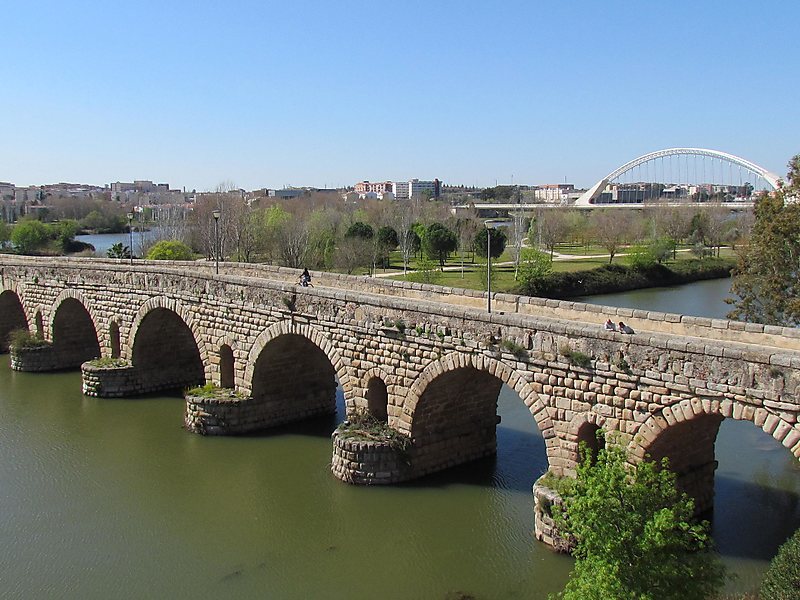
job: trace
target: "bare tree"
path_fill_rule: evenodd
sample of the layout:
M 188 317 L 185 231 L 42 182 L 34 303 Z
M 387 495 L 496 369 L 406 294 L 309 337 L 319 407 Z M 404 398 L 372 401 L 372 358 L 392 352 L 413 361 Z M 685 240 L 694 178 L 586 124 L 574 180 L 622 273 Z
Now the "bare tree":
M 620 248 L 631 239 L 632 230 L 634 226 L 633 217 L 629 211 L 624 209 L 611 210 L 607 209 L 593 211 L 590 217 L 590 223 L 594 237 L 598 244 L 610 253 L 609 265 Z
M 538 244 L 549 250 L 552 261 L 554 253 L 555 246 L 559 243 L 564 241 L 569 236 L 571 216 L 569 218 L 568 212 L 557 208 L 551 208 L 549 209 L 541 208 L 537 210 L 535 219 L 531 224 L 531 230 L 529 237 L 537 240 Z

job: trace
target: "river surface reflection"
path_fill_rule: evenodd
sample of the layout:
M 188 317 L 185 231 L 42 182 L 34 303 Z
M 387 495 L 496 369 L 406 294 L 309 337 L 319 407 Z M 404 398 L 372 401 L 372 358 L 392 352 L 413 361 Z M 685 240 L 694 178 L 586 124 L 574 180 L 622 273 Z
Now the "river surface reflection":
M 4 549 L 0 556 L 0 580 L 8 597 L 110 598 L 178 597 L 273 598 L 458 598 L 463 593 L 479 598 L 544 598 L 564 585 L 573 561 L 553 553 L 533 540 L 531 483 L 546 469 L 544 444 L 527 409 L 511 390 L 504 388 L 499 399 L 498 456 L 404 485 L 389 487 L 354 487 L 335 480 L 330 473 L 332 418 L 280 429 L 263 435 L 231 438 L 203 438 L 182 430 L 183 401 L 179 396 L 159 396 L 122 400 L 91 399 L 81 395 L 79 373 L 33 374 L 11 372 L 6 355 L 0 362 L 0 524 Z M 785 449 L 750 424 L 725 421 L 718 437 L 717 505 L 713 517 L 714 533 L 725 561 L 740 576 L 731 589 L 746 589 L 755 585 L 774 550 L 800 522 L 800 468 Z

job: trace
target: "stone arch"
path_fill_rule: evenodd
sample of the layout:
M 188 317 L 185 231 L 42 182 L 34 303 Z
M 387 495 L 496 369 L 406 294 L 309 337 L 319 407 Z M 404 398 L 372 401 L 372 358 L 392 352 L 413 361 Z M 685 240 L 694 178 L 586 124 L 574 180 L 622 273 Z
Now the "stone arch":
M 360 379 L 360 388 L 354 395 L 352 406 L 348 406 L 348 414 L 353 410 L 360 408 L 371 412 L 370 407 L 370 383 L 374 380 L 379 380 L 385 388 L 386 396 L 386 401 L 385 412 L 383 420 L 388 420 L 392 414 L 400 414 L 402 400 L 404 396 L 402 389 L 398 394 L 398 383 L 394 375 L 382 366 L 374 366 L 366 371 Z
M 19 296 L 15 291 L 8 289 L 0 289 L 0 352 L 7 352 L 9 348 L 9 336 L 12 331 L 19 329 L 29 329 L 28 319 Z
M 605 445 L 605 437 L 598 439 L 597 432 L 605 428 L 607 419 L 602 415 L 594 411 L 582 413 L 577 413 L 570 422 L 565 445 L 568 455 L 567 457 L 572 466 L 572 473 L 581 461 L 580 447 L 583 442 L 592 451 L 592 457 L 596 458 L 597 454 Z
M 399 419 L 390 419 L 390 423 L 411 437 L 413 443 L 412 460 L 414 470 L 418 476 L 496 453 L 497 399 L 504 383 L 516 392 L 528 408 L 545 441 L 548 464 L 553 464 L 552 460 L 560 455 L 559 440 L 555 438 L 554 425 L 547 408 L 533 388 L 522 375 L 501 361 L 487 356 L 453 352 L 428 365 L 411 388 Z
M 267 328 L 255 340 L 250 350 L 244 374 L 243 391 L 248 394 L 252 393 L 252 385 L 256 363 L 264 348 L 272 341 L 280 336 L 289 334 L 301 336 L 307 339 L 323 352 L 330 362 L 343 390 L 348 413 L 351 409 L 351 405 L 347 403 L 353 391 L 351 379 L 347 372 L 345 362 L 336 348 L 319 329 L 308 324 L 297 325 L 289 321 L 280 321 Z
M 380 421 L 388 421 L 388 389 L 386 384 L 383 379 L 377 376 L 373 376 L 368 379 L 366 395 L 367 403 L 367 409 L 371 416 Z
M 121 355 L 121 345 L 120 328 L 119 324 L 116 320 L 112 320 L 109 325 L 108 331 L 110 356 L 113 358 L 119 358 Z
M 35 333 L 41 337 L 45 337 L 45 332 L 43 316 L 43 312 L 40 307 L 36 310 L 34 318 Z
M 84 362 L 100 356 L 101 352 L 97 325 L 98 319 L 92 307 L 80 291 L 71 289 L 65 289 L 60 293 L 52 304 L 50 326 L 53 349 L 59 368 L 71 368 L 78 367 Z
M 694 497 L 697 512 L 703 512 L 713 507 L 714 483 L 714 474 L 717 464 L 715 458 L 715 443 L 720 424 L 726 418 L 751 422 L 787 448 L 796 458 L 800 459 L 800 426 L 791 424 L 778 415 L 763 408 L 756 408 L 729 400 L 701 399 L 696 397 L 682 400 L 652 415 L 641 425 L 628 446 L 629 460 L 633 463 L 650 458 L 657 460 L 666 457 L 670 459 L 670 466 L 678 476 L 678 486 Z
M 136 335 L 142 322 L 151 311 L 159 308 L 168 310 L 177 314 L 190 330 L 200 353 L 201 359 L 204 365 L 208 365 L 210 353 L 205 340 L 192 314 L 180 301 L 163 296 L 156 296 L 148 299 L 141 305 L 131 324 L 127 337 L 126 342 L 123 346 L 123 357 L 132 359 L 133 348 Z
M 267 330 L 258 338 L 251 351 L 247 367 L 246 377 L 254 404 L 261 407 L 260 418 L 267 427 L 323 415 L 336 414 L 336 375 L 343 371 L 343 361 L 316 329 L 308 325 L 294 326 L 290 323 L 280 322 Z
M 153 391 L 182 388 L 203 383 L 206 379 L 206 372 L 208 368 L 208 352 L 196 325 L 190 314 L 179 302 L 161 297 L 155 297 L 146 301 L 138 311 L 128 336 L 127 352 L 136 373 L 142 391 Z M 169 344 L 163 344 L 164 339 L 169 339 Z
M 233 350 L 229 344 L 221 344 L 219 351 L 219 387 L 226 388 L 235 388 L 235 362 Z
M 489 356 L 456 352 L 452 352 L 429 364 L 419 376 L 409 390 L 401 412 L 411 416 L 407 424 L 401 421 L 396 423 L 398 429 L 411 435 L 416 409 L 425 390 L 438 376 L 456 369 L 469 367 L 491 374 L 516 392 L 528 408 L 544 438 L 548 439 L 554 437 L 554 424 L 548 408 L 530 384 L 516 371 L 506 364 Z

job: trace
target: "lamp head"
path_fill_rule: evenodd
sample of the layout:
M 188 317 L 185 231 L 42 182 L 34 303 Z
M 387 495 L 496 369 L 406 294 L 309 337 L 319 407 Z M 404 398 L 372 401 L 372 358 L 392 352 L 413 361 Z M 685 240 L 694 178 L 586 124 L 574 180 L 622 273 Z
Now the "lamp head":
M 213 210 L 212 213 L 212 215 L 215 220 L 219 220 L 221 213 L 221 211 L 219 210 Z

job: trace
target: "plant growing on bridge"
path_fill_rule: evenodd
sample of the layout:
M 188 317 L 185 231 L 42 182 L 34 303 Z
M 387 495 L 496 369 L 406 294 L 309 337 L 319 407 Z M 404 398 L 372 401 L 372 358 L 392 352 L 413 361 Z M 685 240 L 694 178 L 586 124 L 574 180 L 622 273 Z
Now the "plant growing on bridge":
M 500 347 L 520 359 L 527 355 L 527 351 L 525 347 L 518 343 L 513 340 L 508 339 L 500 340 Z
M 117 357 L 98 357 L 87 362 L 92 366 L 98 368 L 120 368 L 130 366 L 130 362 L 125 359 Z
M 573 491 L 565 497 L 564 510 L 555 509 L 555 518 L 564 531 L 576 537 L 577 544 L 574 554 L 577 561 L 564 591 L 558 596 L 566 600 L 583 600 L 590 598 L 657 600 L 702 600 L 713 596 L 724 582 L 724 568 L 712 551 L 707 522 L 697 523 L 693 520 L 694 501 L 675 488 L 675 476 L 669 469 L 666 460 L 660 464 L 645 461 L 633 469 L 627 462 L 624 450 L 618 447 L 600 449 L 595 463 L 585 459 L 580 466 Z
M 386 443 L 397 451 L 406 452 L 410 446 L 411 442 L 410 438 L 389 426 L 387 422 L 377 419 L 364 409 L 356 412 L 340 425 L 337 430 L 342 438 L 373 441 Z
M 591 362 L 592 360 L 590 356 L 580 351 L 574 350 L 567 344 L 564 344 L 559 347 L 559 353 L 567 359 L 571 364 L 582 367 L 587 368 L 591 366 Z
M 52 345 L 38 333 L 32 333 L 26 329 L 16 329 L 9 334 L 9 347 L 14 350 L 21 350 L 43 348 Z

